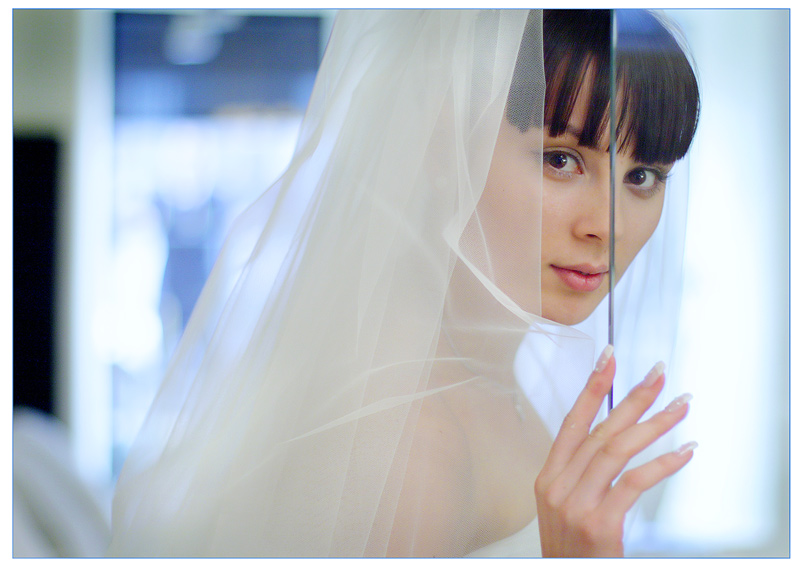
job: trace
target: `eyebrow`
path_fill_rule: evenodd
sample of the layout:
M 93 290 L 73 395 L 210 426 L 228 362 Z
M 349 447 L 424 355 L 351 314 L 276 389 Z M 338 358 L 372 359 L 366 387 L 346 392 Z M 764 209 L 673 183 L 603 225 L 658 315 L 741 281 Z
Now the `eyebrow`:
M 582 129 L 579 129 L 575 126 L 569 123 L 566 127 L 565 132 L 569 134 L 570 134 L 577 139 L 580 139 L 582 133 Z

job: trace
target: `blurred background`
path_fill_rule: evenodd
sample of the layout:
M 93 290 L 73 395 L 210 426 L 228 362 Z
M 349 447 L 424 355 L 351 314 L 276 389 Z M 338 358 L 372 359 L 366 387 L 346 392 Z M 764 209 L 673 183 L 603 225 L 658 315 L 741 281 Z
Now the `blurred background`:
M 181 11 L 13 10 L 14 250 L 14 556 L 97 556 L 107 543 L 112 487 L 232 219 L 278 177 L 288 162 L 335 13 L 328 11 L 185 10 Z M 693 463 L 668 483 L 657 518 L 638 532 L 628 546 L 635 554 L 685 556 L 789 556 L 789 10 L 668 10 L 687 35 L 699 72 L 704 103 L 701 124 L 690 161 L 691 183 L 681 333 L 671 377 L 694 394 L 692 415 L 681 434 L 700 443 Z

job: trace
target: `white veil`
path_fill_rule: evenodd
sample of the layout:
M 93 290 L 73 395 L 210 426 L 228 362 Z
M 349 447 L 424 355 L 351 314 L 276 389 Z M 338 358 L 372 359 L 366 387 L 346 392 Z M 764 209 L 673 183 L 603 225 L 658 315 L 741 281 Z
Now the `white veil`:
M 526 90 L 533 129 L 541 128 L 544 94 L 540 13 L 523 11 L 402 11 L 343 11 L 337 18 L 307 111 L 294 159 L 284 176 L 239 218 L 205 287 L 162 386 L 120 476 L 114 501 L 112 554 L 126 556 L 339 556 L 430 555 L 435 541 L 449 540 L 442 553 L 463 555 L 513 533 L 536 518 L 535 504 L 514 512 L 512 524 L 487 519 L 487 492 L 505 482 L 502 472 L 514 468 L 520 502 L 531 502 L 533 482 L 549 450 L 552 435 L 589 373 L 596 353 L 605 345 L 603 307 L 578 330 L 542 320 L 538 295 L 541 198 L 541 167 L 533 159 L 524 198 L 515 202 L 515 217 L 498 217 L 484 191 L 511 84 Z M 665 224 L 648 246 L 622 284 L 636 286 L 671 269 L 659 247 L 674 239 Z M 641 335 L 642 327 L 622 327 L 618 352 L 631 353 L 623 344 Z M 629 380 L 639 380 L 656 359 L 649 350 L 644 370 L 637 359 Z M 628 389 L 622 355 L 618 398 Z M 513 454 L 515 439 L 525 439 L 522 456 Z M 641 319 L 640 302 L 622 303 Z M 523 339 L 515 373 L 509 364 Z M 508 444 L 497 440 L 508 432 Z

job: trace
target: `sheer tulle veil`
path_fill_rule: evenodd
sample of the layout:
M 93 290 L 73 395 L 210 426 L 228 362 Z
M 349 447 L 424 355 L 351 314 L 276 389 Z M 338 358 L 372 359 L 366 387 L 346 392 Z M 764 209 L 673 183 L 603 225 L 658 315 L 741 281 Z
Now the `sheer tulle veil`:
M 502 528 L 478 518 L 476 496 L 468 489 L 478 462 L 494 456 L 479 454 L 447 465 L 452 493 L 429 498 L 419 489 L 410 503 L 400 495 L 413 473 L 424 477 L 440 469 L 447 450 L 422 450 L 430 426 L 449 415 L 468 435 L 510 422 L 526 422 L 530 433 L 525 459 L 534 479 L 559 425 L 607 341 L 605 301 L 588 320 L 571 328 L 541 318 L 540 276 L 541 200 L 541 135 L 545 96 L 540 13 L 524 11 L 356 11 L 340 12 L 321 65 L 293 159 L 285 174 L 240 217 L 228 238 L 194 312 L 160 390 L 119 478 L 113 509 L 114 535 L 110 554 L 127 556 L 383 556 L 390 551 L 392 531 L 402 519 L 413 532 L 416 513 L 427 520 L 432 506 L 448 518 L 453 554 L 469 552 L 494 541 Z M 660 226 L 618 285 L 618 376 L 614 390 L 620 398 L 660 358 L 668 362 L 679 303 L 686 193 L 670 185 Z M 489 171 L 510 92 L 521 89 L 530 118 L 531 170 L 507 217 L 494 205 Z M 402 551 L 414 555 L 414 536 Z

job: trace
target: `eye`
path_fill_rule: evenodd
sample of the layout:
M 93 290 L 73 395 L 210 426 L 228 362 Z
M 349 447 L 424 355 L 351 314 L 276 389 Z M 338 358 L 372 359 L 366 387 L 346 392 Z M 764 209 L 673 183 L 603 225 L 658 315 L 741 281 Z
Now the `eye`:
M 559 175 L 569 176 L 574 174 L 578 174 L 582 173 L 581 165 L 578 158 L 563 150 L 554 150 L 544 152 L 543 157 L 544 163 L 547 168 Z
M 645 167 L 637 167 L 628 172 L 625 177 L 624 182 L 634 191 L 639 195 L 643 197 L 648 197 L 653 196 L 664 188 L 668 173 L 657 168 Z
M 643 189 L 649 189 L 654 187 L 659 181 L 659 175 L 653 170 L 642 168 L 637 168 L 627 174 L 625 181 L 630 184 Z

